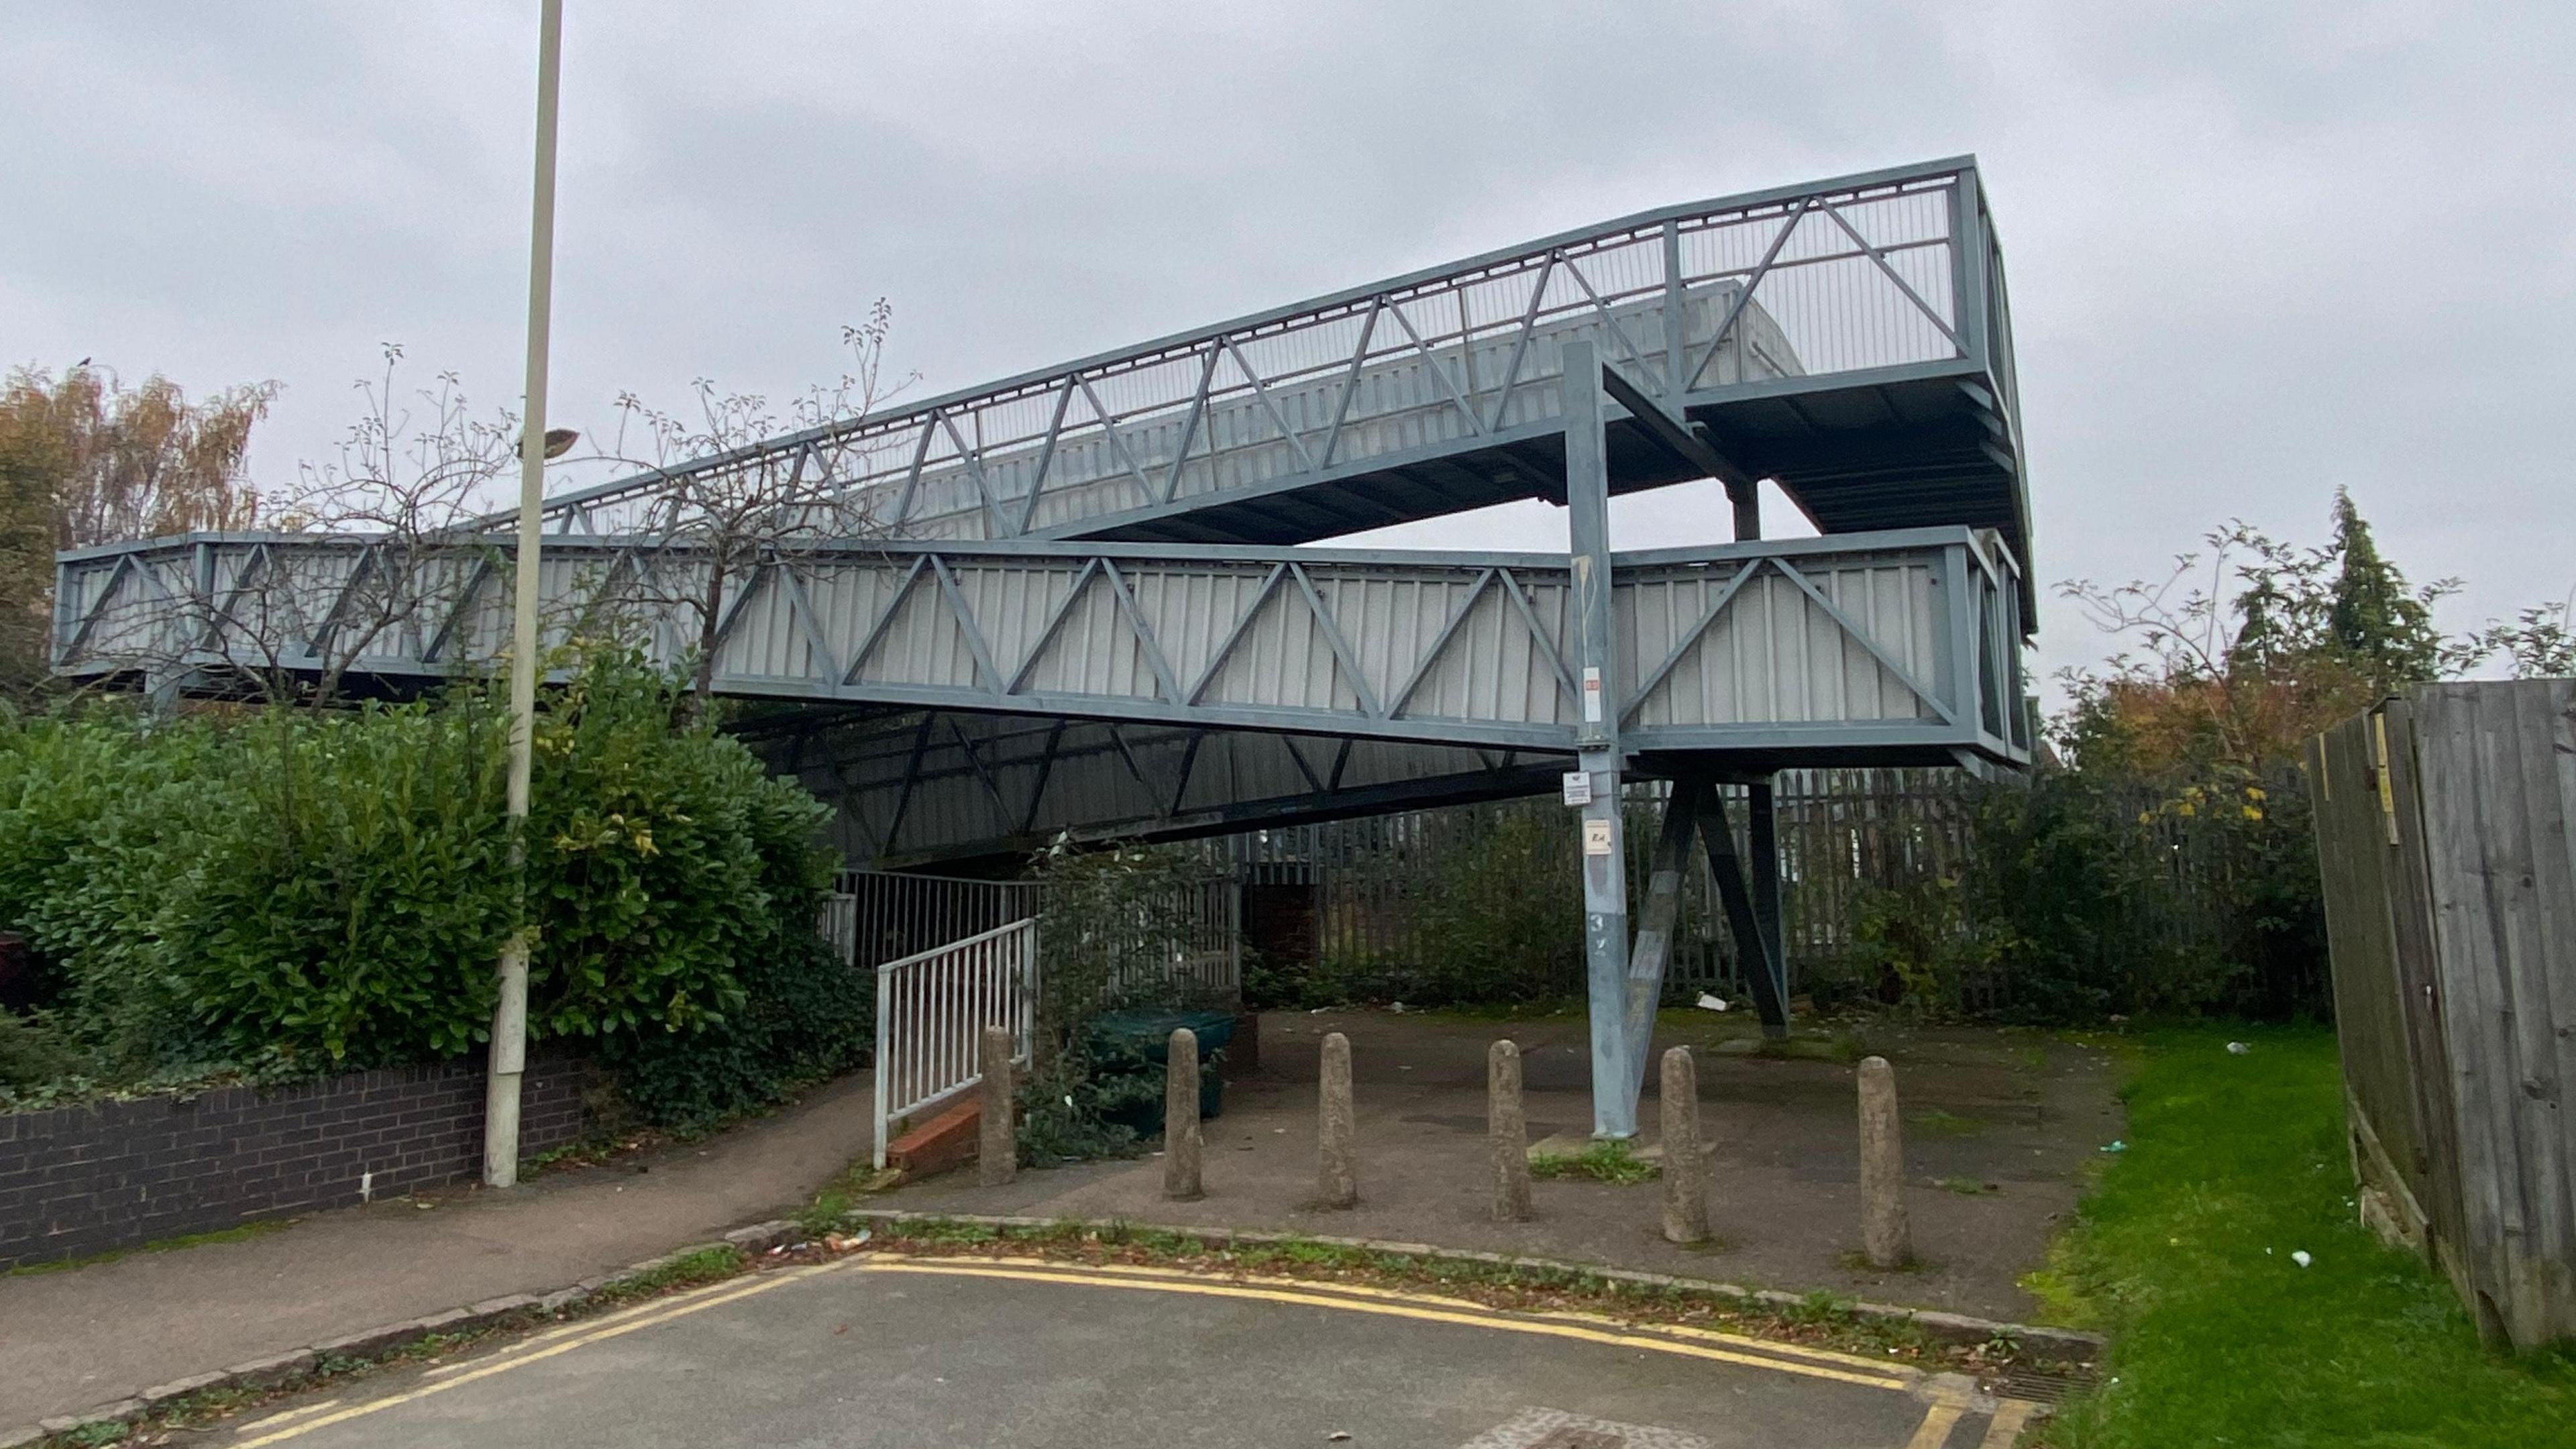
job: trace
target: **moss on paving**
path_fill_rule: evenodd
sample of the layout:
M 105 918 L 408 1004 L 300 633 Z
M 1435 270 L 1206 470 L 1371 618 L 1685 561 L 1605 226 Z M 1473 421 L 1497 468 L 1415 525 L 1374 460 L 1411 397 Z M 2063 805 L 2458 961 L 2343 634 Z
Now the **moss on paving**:
M 247 1240 L 282 1230 L 295 1222 L 291 1217 L 251 1221 L 222 1229 L 177 1236 L 81 1257 L 18 1265 L 7 1270 L 6 1276 L 19 1277 L 79 1268 L 110 1262 L 136 1254 L 166 1252 L 203 1245 Z
M 1986 1131 L 1988 1124 L 1981 1120 L 1948 1111 L 1938 1107 L 1930 1107 L 1906 1114 L 1905 1122 L 1909 1131 L 1928 1138 L 1962 1138 L 1976 1136 Z
M 2041 1442 L 2064 1449 L 2159 1449 L 2189 1445 L 2370 1446 L 2475 1449 L 2576 1444 L 2576 1354 L 2501 1356 L 2484 1351 L 2449 1286 L 2410 1254 L 2386 1248 L 2355 1222 L 2337 1047 L 2330 1029 L 2234 1026 L 2149 1032 L 2141 1068 L 2124 1091 L 2130 1115 L 2126 1151 L 2110 1158 L 2074 1229 L 2026 1284 L 2059 1320 L 2113 1332 L 2102 1381 L 2042 1427 Z M 2244 1056 L 2225 1051 L 2231 1038 L 2252 1044 Z M 2312 1266 L 2297 1267 L 2292 1252 L 2312 1254 Z
M 1659 1164 L 1635 1156 L 1628 1142 L 1616 1140 L 1599 1141 L 1576 1154 L 1533 1154 L 1528 1161 L 1532 1177 L 1544 1179 L 1584 1178 L 1619 1185 L 1630 1185 L 1655 1179 L 1660 1173 Z

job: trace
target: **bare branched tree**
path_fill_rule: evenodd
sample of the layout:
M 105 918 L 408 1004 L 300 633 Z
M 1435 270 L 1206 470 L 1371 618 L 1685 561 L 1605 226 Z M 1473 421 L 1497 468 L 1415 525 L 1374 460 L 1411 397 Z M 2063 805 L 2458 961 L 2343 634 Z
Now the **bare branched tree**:
M 2492 620 L 2476 639 L 2485 656 L 2502 658 L 2514 678 L 2558 678 L 2576 675 L 2576 590 L 2560 600 L 2523 609 L 2512 624 Z
M 658 475 L 655 490 L 636 533 L 639 549 L 617 565 L 617 577 L 597 581 L 594 599 L 680 619 L 688 641 L 692 708 L 703 711 L 710 694 L 728 606 L 766 570 L 796 567 L 797 556 L 829 543 L 888 536 L 874 498 L 847 487 L 805 451 L 757 447 L 787 432 L 854 426 L 916 379 L 887 375 L 883 358 L 892 320 L 891 307 L 879 299 L 864 323 L 842 328 L 851 365 L 832 385 L 815 385 L 780 412 L 762 395 L 726 392 L 704 377 L 693 382 L 694 404 L 686 414 L 656 410 L 631 393 L 619 395 L 620 433 L 599 455 Z
M 2074 729 L 2097 747 L 2116 734 L 2149 740 L 2148 754 L 2172 754 L 2177 741 L 2204 741 L 2220 758 L 2249 763 L 2271 758 L 2328 723 L 2404 685 L 2466 670 L 2489 647 L 2477 637 L 2446 637 L 2433 626 L 2433 609 L 2461 586 L 2450 578 L 2415 587 L 2381 556 L 2348 496 L 2337 493 L 2333 542 L 2318 548 L 2287 543 L 2236 520 L 2204 536 L 2204 550 L 2180 555 L 2168 576 L 2110 587 L 2074 580 L 2058 587 L 2098 628 L 2127 644 L 2098 667 L 2061 669 L 2059 679 L 2074 703 Z
M 499 549 L 474 526 L 496 483 L 517 467 L 517 418 L 506 410 L 478 416 L 453 373 L 440 373 L 431 386 L 406 393 L 400 384 L 401 346 L 386 344 L 381 375 L 355 384 L 364 406 L 333 461 L 303 464 L 297 485 L 272 502 L 266 525 L 277 534 L 298 535 L 289 548 L 237 542 L 197 562 L 162 557 L 144 566 L 162 571 L 149 589 L 132 590 L 131 625 L 106 629 L 98 646 L 125 669 L 317 708 L 338 702 L 348 674 L 373 656 L 395 652 L 416 660 L 430 654 L 440 631 L 459 628 L 458 607 L 480 591 L 501 597 Z

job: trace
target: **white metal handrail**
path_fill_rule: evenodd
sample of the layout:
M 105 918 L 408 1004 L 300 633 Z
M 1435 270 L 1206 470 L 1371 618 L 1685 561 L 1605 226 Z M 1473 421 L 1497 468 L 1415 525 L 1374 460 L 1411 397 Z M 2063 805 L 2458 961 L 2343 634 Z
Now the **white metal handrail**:
M 890 1125 L 897 1119 L 944 1103 L 982 1080 L 982 1033 L 986 1026 L 1005 1026 L 1013 1032 L 1016 1065 L 1029 1063 L 1038 987 L 1038 922 L 1030 917 L 878 966 L 874 1075 L 874 1166 L 886 1166 Z

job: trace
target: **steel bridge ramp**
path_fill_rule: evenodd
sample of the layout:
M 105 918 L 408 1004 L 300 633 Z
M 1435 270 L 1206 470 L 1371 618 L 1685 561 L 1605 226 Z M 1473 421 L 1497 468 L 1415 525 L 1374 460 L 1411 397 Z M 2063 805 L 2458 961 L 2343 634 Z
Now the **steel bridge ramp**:
M 1217 544 L 1298 544 L 1515 499 L 1563 499 L 1561 362 L 1568 345 L 1587 344 L 1657 410 L 1696 431 L 1732 479 L 1772 478 L 1825 533 L 1952 523 L 1992 529 L 2026 562 L 2030 543 L 2003 266 L 1975 161 L 1961 158 L 1650 211 L 834 425 L 572 492 L 546 505 L 553 532 L 619 535 L 642 527 L 674 475 L 771 465 L 830 482 L 876 532 L 916 539 L 1097 539 Z M 1609 484 L 1614 495 L 1709 475 L 1617 406 L 1608 426 Z

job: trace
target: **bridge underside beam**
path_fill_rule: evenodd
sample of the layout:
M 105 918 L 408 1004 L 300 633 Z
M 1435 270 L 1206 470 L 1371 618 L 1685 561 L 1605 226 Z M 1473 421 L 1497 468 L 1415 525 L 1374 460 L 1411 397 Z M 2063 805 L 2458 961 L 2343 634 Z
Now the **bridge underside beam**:
M 981 866 L 1018 860 L 1058 838 L 1173 840 L 1553 791 L 1571 756 L 1259 732 L 1012 717 L 967 712 L 847 713 L 796 707 L 748 717 L 736 730 L 775 770 L 794 777 L 834 808 L 833 841 L 851 865 L 887 869 Z

